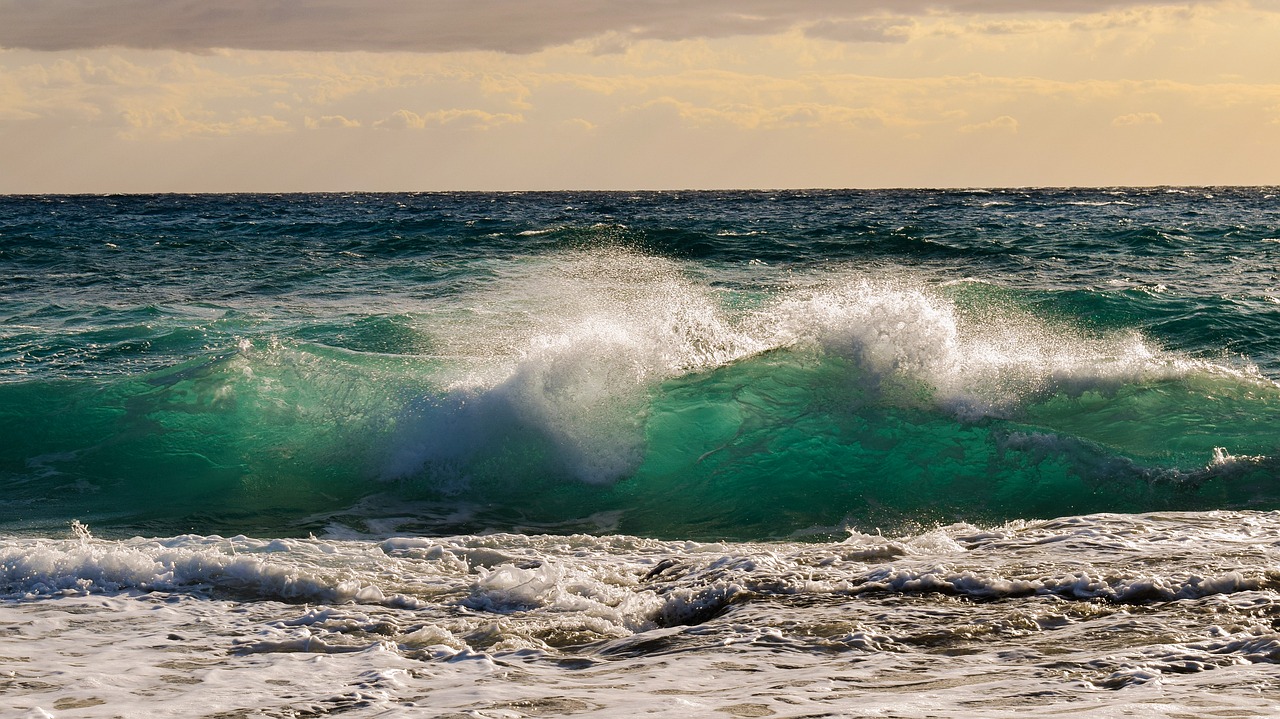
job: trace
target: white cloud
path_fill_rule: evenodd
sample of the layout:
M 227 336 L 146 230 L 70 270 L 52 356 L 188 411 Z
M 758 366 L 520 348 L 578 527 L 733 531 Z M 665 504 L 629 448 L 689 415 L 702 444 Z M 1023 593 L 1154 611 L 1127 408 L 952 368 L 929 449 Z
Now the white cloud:
M 913 18 L 895 17 L 885 18 L 869 17 L 849 20 L 822 20 L 806 27 L 804 33 L 808 37 L 832 40 L 840 42 L 877 42 L 900 43 L 906 42 L 917 25 Z
M 243 116 L 228 120 L 212 120 L 188 117 L 179 109 L 170 107 L 155 109 L 126 110 L 122 115 L 126 128 L 120 135 L 131 140 L 150 135 L 168 140 L 194 136 L 225 136 L 243 134 L 269 134 L 291 131 L 289 123 L 270 115 Z
M 304 122 L 304 126 L 308 129 L 335 128 L 344 129 L 359 128 L 363 124 L 358 120 L 350 119 L 341 115 L 326 115 L 318 118 L 314 118 L 310 116 L 305 117 Z
M 970 24 L 966 29 L 972 32 L 991 35 L 1013 35 L 1038 33 L 1058 28 L 1059 23 L 1043 20 L 1007 20 L 995 20 Z
M 1151 112 L 1141 112 L 1139 113 L 1133 113 L 1117 116 L 1111 122 L 1112 126 L 1120 127 L 1142 125 L 1158 125 L 1164 122 L 1159 114 Z
M 912 124 L 902 118 L 888 117 L 883 111 L 868 107 L 850 107 L 811 102 L 768 105 L 736 103 L 713 106 L 701 105 L 667 96 L 649 102 L 637 109 L 667 109 L 672 111 L 686 124 L 692 126 L 708 126 L 725 125 L 747 130 L 773 130 L 793 128 L 816 128 L 873 129 L 895 124 L 901 125 Z
M 981 133 L 999 133 L 1016 134 L 1019 129 L 1019 123 L 1017 119 L 1007 115 L 1003 115 L 986 122 L 973 124 L 967 124 L 958 128 L 959 132 L 964 134 Z
M 580 130 L 589 132 L 597 129 L 597 125 L 585 119 L 576 117 L 564 121 L 564 125 Z
M 492 113 L 477 109 L 452 109 L 432 111 L 420 114 L 406 109 L 399 109 L 386 118 L 373 124 L 375 128 L 395 130 L 419 130 L 435 126 L 453 126 L 471 129 L 489 129 L 508 124 L 525 122 L 521 114 L 503 113 Z

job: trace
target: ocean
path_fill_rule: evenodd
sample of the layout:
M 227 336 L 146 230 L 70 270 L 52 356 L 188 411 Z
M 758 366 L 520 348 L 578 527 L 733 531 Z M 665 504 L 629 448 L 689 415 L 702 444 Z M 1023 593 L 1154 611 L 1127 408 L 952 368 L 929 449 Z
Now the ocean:
M 1280 698 L 1280 189 L 1219 187 L 967 190 L 0 196 L 0 717 L 780 717 L 1276 716 Z

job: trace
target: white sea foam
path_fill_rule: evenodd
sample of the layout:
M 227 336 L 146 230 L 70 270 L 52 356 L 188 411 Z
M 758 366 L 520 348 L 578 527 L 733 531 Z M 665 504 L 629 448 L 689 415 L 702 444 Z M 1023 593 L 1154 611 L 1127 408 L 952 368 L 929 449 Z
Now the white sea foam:
M 1235 469 L 1259 464 L 1267 461 L 1268 457 L 1260 455 L 1232 455 L 1224 448 L 1218 447 L 1213 450 L 1213 456 L 1208 466 L 1209 469 Z
M 526 230 L 517 233 L 517 236 L 525 237 L 538 236 L 554 233 L 565 228 L 562 227 L 552 227 L 550 228 L 546 228 L 534 230 Z
M 1052 716 L 1064 709 L 1192 711 L 1211 686 L 1216 706 L 1258 712 L 1277 689 L 1280 640 L 1269 619 L 1280 606 L 1280 514 L 1221 512 L 1167 515 L 1100 515 L 981 528 L 959 524 L 909 536 L 852 535 L 843 542 L 808 544 L 671 543 L 627 537 L 507 535 L 370 540 L 271 540 L 188 536 L 165 539 L 103 540 L 84 532 L 67 540 L 0 539 L 4 611 L 0 636 L 0 679 L 15 717 L 34 712 L 92 717 L 234 713 L 284 715 L 343 711 L 359 717 L 418 710 L 508 717 L 580 712 L 597 716 L 723 712 L 735 715 L 814 713 L 847 706 L 952 717 Z M 1034 694 L 1035 707 L 1009 707 Z

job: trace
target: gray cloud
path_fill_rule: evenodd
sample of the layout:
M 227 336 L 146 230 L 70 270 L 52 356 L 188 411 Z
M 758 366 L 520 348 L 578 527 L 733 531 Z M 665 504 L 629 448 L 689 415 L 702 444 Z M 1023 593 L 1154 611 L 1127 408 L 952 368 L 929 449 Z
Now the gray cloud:
M 899 17 L 932 9 L 947 9 L 960 13 L 1086 12 L 1142 5 L 1167 4 L 1151 0 L 0 0 L 0 47 L 53 51 L 109 46 L 202 52 L 214 48 L 269 50 L 437 52 L 479 50 L 525 53 L 609 33 L 628 38 L 678 39 L 774 33 L 799 25 L 815 28 L 813 35 L 854 41 L 895 39 L 874 19 L 890 12 Z
M 908 35 L 914 24 L 910 18 L 870 18 L 854 20 L 822 20 L 806 27 L 805 36 L 845 42 L 886 42 L 897 43 L 906 42 Z

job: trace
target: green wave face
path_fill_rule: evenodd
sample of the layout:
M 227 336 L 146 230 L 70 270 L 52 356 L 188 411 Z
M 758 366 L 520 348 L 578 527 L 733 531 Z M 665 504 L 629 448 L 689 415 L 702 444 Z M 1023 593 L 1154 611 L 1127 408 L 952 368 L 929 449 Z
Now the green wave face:
M 0 415 L 8 433 L 24 437 L 0 450 L 6 490 L 2 510 L 6 523 L 36 527 L 76 518 L 163 532 L 196 530 L 211 521 L 216 528 L 228 528 L 243 518 L 259 530 L 350 501 L 369 491 L 360 481 L 367 474 L 360 451 L 374 439 L 370 422 L 361 416 L 361 408 L 343 404 L 354 392 L 363 394 L 362 403 L 371 403 L 368 380 L 351 373 L 362 370 L 295 352 L 304 361 L 296 367 L 284 361 L 256 362 L 240 355 L 196 361 L 169 371 L 104 382 L 86 380 L 0 385 Z
M 641 531 L 675 534 L 689 526 L 715 527 L 725 535 L 747 526 L 753 536 L 776 534 L 779 530 L 852 525 L 864 531 L 961 520 L 977 523 L 1075 514 L 1276 505 L 1276 463 L 1264 452 L 1273 452 L 1279 394 L 1275 389 L 1229 379 L 1201 377 L 1120 385 L 1106 390 L 1045 393 L 1010 411 L 1010 418 L 959 419 L 933 405 L 920 387 L 868 392 L 857 380 L 860 370 L 841 360 L 816 360 L 809 364 L 781 356 L 757 359 L 672 388 L 654 405 L 647 432 L 649 453 L 634 478 L 646 502 L 643 521 L 623 526 Z M 1224 444 L 1260 454 L 1233 457 L 1222 450 Z M 1153 418 L 1135 424 L 1134 416 Z

